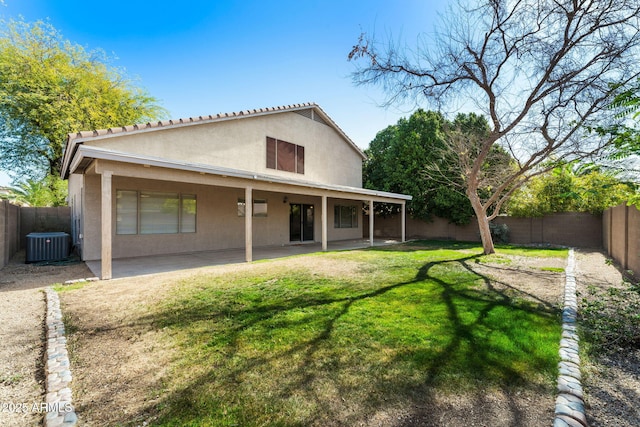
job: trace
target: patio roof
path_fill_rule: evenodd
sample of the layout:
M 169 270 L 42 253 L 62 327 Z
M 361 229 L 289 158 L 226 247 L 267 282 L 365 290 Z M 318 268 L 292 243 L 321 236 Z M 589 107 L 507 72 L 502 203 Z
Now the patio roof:
M 302 180 L 286 178 L 240 170 L 213 166 L 202 164 L 168 160 L 163 158 L 133 154 L 96 147 L 88 146 L 79 146 L 69 169 L 69 174 L 78 171 L 83 171 L 90 166 L 91 162 L 96 159 L 148 166 L 158 167 L 218 176 L 236 178 L 272 184 L 281 184 L 308 189 L 314 189 L 342 193 L 346 196 L 361 198 L 368 200 L 372 199 L 378 202 L 389 202 L 408 201 L 412 199 L 411 195 L 401 194 L 347 186 L 320 183 Z

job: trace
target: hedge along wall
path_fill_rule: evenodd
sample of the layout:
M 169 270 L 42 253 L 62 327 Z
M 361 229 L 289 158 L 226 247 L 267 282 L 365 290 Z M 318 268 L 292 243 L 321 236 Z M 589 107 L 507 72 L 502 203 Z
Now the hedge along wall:
M 0 269 L 6 265 L 7 265 L 12 256 L 19 250 L 20 244 L 20 207 L 11 204 L 5 200 L 0 200 Z
M 602 216 L 585 213 L 559 213 L 539 218 L 526 218 L 498 217 L 494 222 L 498 224 L 506 224 L 509 229 L 509 243 L 524 244 L 550 244 L 577 247 L 592 247 L 601 248 L 603 243 Z M 406 237 L 412 239 L 441 239 L 461 241 L 480 241 L 478 226 L 475 219 L 468 225 L 459 226 L 449 223 L 447 219 L 435 218 L 432 222 L 407 218 L 406 225 Z M 374 237 L 400 237 L 400 220 L 396 215 L 385 218 L 379 217 L 374 218 Z M 365 237 L 368 237 L 368 217 L 365 217 L 364 223 Z
M 636 277 L 640 276 L 640 211 L 633 206 L 629 206 L 622 204 L 604 211 L 603 218 L 603 241 L 605 250 L 607 254 L 617 261 L 625 270 L 631 270 Z

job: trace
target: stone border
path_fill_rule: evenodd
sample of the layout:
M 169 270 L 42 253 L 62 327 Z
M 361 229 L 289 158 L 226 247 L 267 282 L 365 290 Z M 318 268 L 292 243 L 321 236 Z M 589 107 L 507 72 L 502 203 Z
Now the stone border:
M 586 427 L 588 424 L 586 419 L 583 390 L 581 384 L 580 360 L 579 355 L 579 338 L 577 330 L 577 321 L 578 303 L 576 293 L 575 262 L 574 250 L 570 249 L 565 273 L 566 277 L 564 300 L 564 307 L 562 313 L 562 334 L 559 353 L 561 359 L 558 366 L 559 372 L 557 383 L 558 394 L 556 399 L 555 410 L 554 427 Z
M 48 286 L 45 290 L 47 311 L 45 324 L 46 332 L 45 372 L 46 378 L 46 403 L 47 411 L 44 422 L 45 427 L 72 427 L 77 425 L 77 417 L 72 402 L 72 391 L 70 385 L 72 378 L 66 345 L 65 331 L 59 299 L 57 292 Z

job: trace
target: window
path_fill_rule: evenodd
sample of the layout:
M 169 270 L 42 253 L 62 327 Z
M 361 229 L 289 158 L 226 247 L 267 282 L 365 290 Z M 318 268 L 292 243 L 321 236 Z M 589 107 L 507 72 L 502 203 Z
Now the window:
M 195 195 L 164 192 L 117 190 L 116 195 L 117 200 L 116 207 L 116 234 L 122 235 L 133 234 L 161 234 L 194 233 L 196 229 L 196 213 L 197 207 Z
M 267 200 L 263 199 L 254 199 L 253 204 L 253 216 L 256 217 L 267 217 Z
M 267 217 L 267 209 L 268 203 L 266 199 L 253 199 L 253 217 Z M 244 198 L 238 198 L 237 207 L 238 207 L 237 212 L 239 217 L 245 217 L 246 211 L 246 204 Z
M 358 216 L 357 214 L 358 210 L 356 206 L 342 206 L 336 205 L 334 208 L 334 228 L 358 228 Z
M 116 233 L 120 235 L 137 234 L 137 221 L 138 199 L 137 191 L 117 191 L 116 200 L 116 209 L 117 213 L 116 222 Z
M 245 199 L 243 198 L 239 198 L 237 204 L 237 211 L 238 217 L 244 217 L 246 212 L 246 206 Z
M 196 232 L 196 194 L 183 194 L 181 198 L 180 233 L 192 233 Z
M 297 173 L 304 174 L 304 147 L 284 141 L 269 137 L 267 137 L 266 152 L 266 162 L 267 168 Z
M 179 215 L 179 195 L 176 193 L 162 193 L 140 192 L 140 234 L 171 234 L 178 233 Z

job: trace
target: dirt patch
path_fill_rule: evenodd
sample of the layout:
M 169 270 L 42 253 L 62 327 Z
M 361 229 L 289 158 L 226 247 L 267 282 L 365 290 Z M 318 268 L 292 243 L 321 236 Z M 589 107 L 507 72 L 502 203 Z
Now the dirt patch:
M 88 277 L 91 273 L 83 263 L 60 265 L 46 265 L 24 264 L 24 252 L 14 257 L 9 264 L 0 270 L 0 343 L 0 418 L 0 425 L 17 427 L 41 425 L 44 414 L 37 409 L 39 404 L 44 402 L 44 377 L 43 368 L 44 334 L 43 326 L 45 311 L 44 295 L 42 291 L 44 286 L 68 280 Z
M 593 427 L 604 426 L 631 427 L 640 425 L 640 409 L 637 404 L 640 400 L 640 350 L 613 346 L 607 354 L 594 358 L 583 360 L 582 369 L 584 374 L 583 383 L 586 393 L 586 411 L 589 425 Z M 576 255 L 577 287 L 580 298 L 592 299 L 593 295 L 587 291 L 587 287 L 594 287 L 599 291 L 606 292 L 611 289 L 621 289 L 628 286 L 623 284 L 621 272 L 600 253 L 580 251 Z
M 535 301 L 549 309 L 561 307 L 564 290 L 564 269 L 566 265 L 566 260 L 559 258 L 534 258 L 514 256 L 510 257 L 503 257 L 496 262 L 478 263 L 471 264 L 474 271 L 481 275 L 491 278 L 489 286 L 496 290 Z M 506 259 L 506 263 L 501 262 Z

